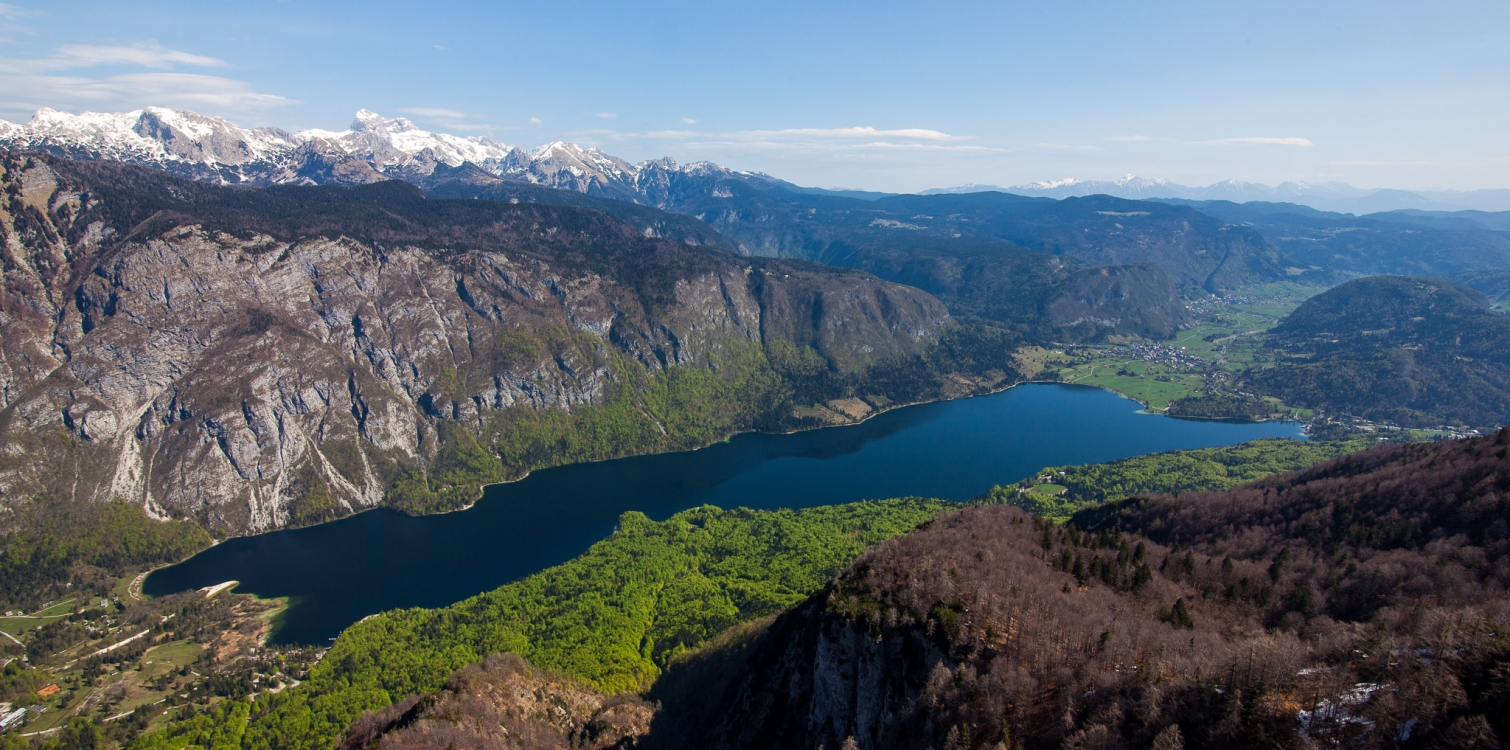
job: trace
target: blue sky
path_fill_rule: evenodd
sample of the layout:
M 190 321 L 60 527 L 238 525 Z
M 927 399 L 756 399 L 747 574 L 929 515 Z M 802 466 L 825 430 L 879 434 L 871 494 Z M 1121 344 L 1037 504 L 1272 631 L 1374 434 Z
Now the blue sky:
M 358 108 L 409 118 L 429 129 L 488 137 L 529 148 L 557 139 L 595 145 L 631 160 L 669 155 L 681 161 L 708 159 L 810 185 L 906 190 L 971 182 L 1005 184 L 1068 177 L 1106 179 L 1132 173 L 1198 185 L 1231 178 L 1261 182 L 1338 180 L 1366 187 L 1461 189 L 1510 186 L 1510 3 L 1503 2 L 1035 2 L 1031 3 L 541 2 L 157 2 L 111 3 L 13 0 L 0 6 L 0 118 L 23 121 L 40 105 L 70 111 L 124 111 L 151 104 L 187 108 L 245 124 L 344 129 Z

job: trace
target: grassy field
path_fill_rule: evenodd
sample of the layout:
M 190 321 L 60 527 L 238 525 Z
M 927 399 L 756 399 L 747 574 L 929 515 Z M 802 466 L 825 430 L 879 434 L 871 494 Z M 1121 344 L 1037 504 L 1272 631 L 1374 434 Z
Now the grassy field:
M 1272 284 L 1247 289 L 1226 298 L 1196 301 L 1190 305 L 1199 323 L 1152 348 L 1113 343 L 1052 349 L 1029 348 L 1018 355 L 1018 368 L 1031 378 L 1046 371 L 1058 373 L 1060 381 L 1104 387 L 1144 403 L 1150 411 L 1162 411 L 1175 399 L 1198 395 L 1264 359 L 1260 344 L 1263 334 L 1297 306 L 1324 289 L 1290 284 Z
M 69 599 L 51 605 L 43 609 L 25 615 L 8 617 L 0 616 L 0 631 L 19 638 L 23 631 L 59 621 L 72 612 L 76 599 Z
M 1051 483 L 1041 483 L 1028 488 L 1030 493 L 1055 497 L 1062 495 L 1067 492 L 1067 488 L 1062 485 Z

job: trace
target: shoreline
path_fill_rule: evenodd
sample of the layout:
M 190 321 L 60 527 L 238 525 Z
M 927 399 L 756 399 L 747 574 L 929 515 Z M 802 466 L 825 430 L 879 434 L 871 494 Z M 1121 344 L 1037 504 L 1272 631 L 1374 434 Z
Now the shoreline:
M 1103 385 L 1049 380 L 1024 379 L 953 397 L 888 405 L 851 422 L 769 432 L 754 430 L 734 432 L 720 439 L 695 447 L 669 451 L 648 451 L 588 461 L 560 464 L 534 469 L 512 479 L 480 485 L 478 497 L 464 506 L 430 513 L 412 514 L 382 504 L 363 509 L 341 518 L 309 526 L 271 529 L 253 534 L 243 534 L 214 540 L 211 547 L 233 539 L 250 538 L 278 532 L 314 528 L 353 518 L 368 512 L 385 509 L 413 518 L 440 516 L 471 510 L 486 497 L 488 488 L 513 484 L 527 479 L 537 471 L 615 461 L 655 455 L 670 455 L 700 451 L 743 435 L 763 435 L 776 436 L 791 435 L 819 430 L 860 426 L 881 415 L 911 407 L 952 402 L 998 395 L 1023 385 L 1048 385 L 1089 388 L 1109 392 L 1140 405 L 1139 414 L 1197 421 L 1233 422 L 1229 420 L 1209 420 L 1196 418 L 1172 417 L 1166 413 L 1149 411 L 1146 403 L 1129 395 Z M 142 577 L 142 581 L 158 570 L 178 565 L 193 558 L 205 550 L 200 550 L 182 560 L 155 568 Z M 1263 420 L 1264 423 L 1287 420 Z M 1261 422 L 1236 422 L 1246 424 L 1257 424 Z
M 996 395 L 1025 384 L 1076 385 L 1080 384 L 1045 381 L 1020 380 L 1003 387 L 948 398 L 893 404 L 875 410 L 861 418 L 847 423 L 822 425 L 776 432 L 772 431 L 749 430 L 731 433 L 722 438 L 696 447 L 666 451 L 648 451 L 586 461 L 558 464 L 530 470 L 515 478 L 480 485 L 481 495 L 474 501 L 462 507 L 422 514 L 409 514 L 397 509 L 390 509 L 416 518 L 446 515 L 469 510 L 482 500 L 488 488 L 512 484 L 525 480 L 537 471 L 622 460 L 653 455 L 671 455 L 700 451 L 744 435 L 759 435 L 782 436 L 827 429 L 839 429 L 861 425 L 883 414 L 910 407 L 949 402 Z M 378 505 L 326 523 L 333 523 L 388 506 Z M 292 529 L 286 528 L 240 536 L 257 536 L 261 534 Z M 325 524 L 317 524 L 313 526 L 293 528 L 312 528 Z
M 715 441 L 692 448 L 668 451 L 649 451 L 574 463 L 566 463 L 529 470 L 516 478 L 480 485 L 478 498 L 462 507 L 421 514 L 412 514 L 381 504 L 361 509 L 343 517 L 307 526 L 274 528 L 254 533 L 233 535 L 222 538 L 212 537 L 210 546 L 175 562 L 157 566 L 141 575 L 141 586 L 154 572 L 181 564 L 222 543 L 237 539 L 250 538 L 278 532 L 315 528 L 357 517 L 362 514 L 385 509 L 414 518 L 441 516 L 472 510 L 485 496 L 488 488 L 516 483 L 524 480 L 537 471 L 571 466 L 620 460 L 653 455 L 669 455 L 699 451 L 743 435 L 790 435 L 818 430 L 857 426 L 883 414 L 905 408 L 996 395 L 1026 384 L 1079 385 L 1047 381 L 1036 381 L 1024 379 L 999 387 L 990 388 L 980 392 L 939 399 L 904 403 L 896 403 L 877 409 L 864 417 L 846 424 L 823 425 L 777 432 L 765 432 L 754 430 L 735 432 Z

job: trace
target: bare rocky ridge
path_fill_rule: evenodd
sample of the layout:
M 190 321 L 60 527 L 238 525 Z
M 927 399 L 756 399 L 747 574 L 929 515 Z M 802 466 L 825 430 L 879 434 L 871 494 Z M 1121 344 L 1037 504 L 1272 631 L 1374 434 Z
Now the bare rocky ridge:
M 500 654 L 453 674 L 442 692 L 424 696 L 412 696 L 380 711 L 366 713 L 353 725 L 339 750 L 445 750 L 462 747 L 477 750 L 600 750 L 635 747 L 642 736 L 648 733 L 653 707 L 634 696 L 606 697 L 571 678 L 535 669 L 515 654 Z
M 41 491 L 78 499 L 127 499 L 156 516 L 195 517 L 220 534 L 255 532 L 377 506 L 405 471 L 426 472 L 475 441 L 486 448 L 523 420 L 582 412 L 680 369 L 731 379 L 773 343 L 814 354 L 835 371 L 848 373 L 926 352 L 953 323 L 942 305 L 927 294 L 856 272 L 781 261 L 759 261 L 653 238 L 600 213 L 568 208 L 424 199 L 414 187 L 394 182 L 356 188 L 233 189 L 195 183 L 124 165 L 11 154 L 4 158 L 3 275 L 0 285 L 0 496 L 9 505 Z M 637 400 L 642 429 L 668 435 L 664 416 Z M 767 404 L 750 403 L 727 426 L 748 428 Z

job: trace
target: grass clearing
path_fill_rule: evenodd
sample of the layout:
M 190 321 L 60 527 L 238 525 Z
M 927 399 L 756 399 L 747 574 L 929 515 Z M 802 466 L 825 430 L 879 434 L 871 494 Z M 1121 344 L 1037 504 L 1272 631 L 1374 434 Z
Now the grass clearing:
M 1325 289 L 1291 284 L 1272 284 L 1249 288 L 1223 298 L 1197 300 L 1189 304 L 1199 323 L 1158 344 L 1116 343 L 1064 347 L 1056 349 L 1026 348 L 1016 355 L 1018 369 L 1029 379 L 1045 373 L 1057 373 L 1059 381 L 1107 388 L 1143 403 L 1149 411 L 1165 411 L 1172 401 L 1219 389 L 1221 383 L 1250 367 L 1269 360 L 1261 346 L 1263 334 L 1304 301 Z
M 0 617 L 0 630 L 19 639 L 25 631 L 65 619 L 67 614 L 48 617 L 21 616 L 17 617 Z
M 198 658 L 203 649 L 200 643 L 185 639 L 159 645 L 147 651 L 143 657 L 144 662 L 151 662 L 153 666 L 162 666 L 166 669 L 177 669 L 193 664 Z

